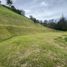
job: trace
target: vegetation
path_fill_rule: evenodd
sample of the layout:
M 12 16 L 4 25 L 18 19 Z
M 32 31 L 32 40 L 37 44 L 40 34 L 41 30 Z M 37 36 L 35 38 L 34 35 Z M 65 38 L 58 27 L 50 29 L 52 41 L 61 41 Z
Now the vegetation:
M 67 19 L 66 21 L 65 17 L 62 16 L 59 20 L 58 22 L 54 21 L 54 19 L 48 20 L 50 21 L 44 20 L 44 22 L 38 20 L 32 16 L 30 16 L 30 18 L 33 22 L 34 20 L 34 23 L 38 23 L 44 26 L 54 29 L 63 31 L 67 31 Z
M 35 23 L 39 23 L 39 20 L 38 20 L 32 16 L 30 16 L 30 19 Z
M 7 8 L 16 13 L 20 15 L 26 16 L 25 15 L 25 11 L 23 10 L 16 9 L 13 5 L 10 7 L 3 5 L 2 6 L 6 8 Z
M 11 6 L 13 3 L 13 1 L 11 0 L 6 0 L 7 5 Z
M 62 17 L 57 24 L 57 28 L 60 30 L 67 31 L 67 20 L 63 17 Z
M 0 21 L 1 19 L 0 24 L 0 66 L 3 67 L 59 67 L 57 66 L 62 67 L 66 67 L 67 65 L 67 54 L 66 50 L 67 52 L 66 45 L 67 47 L 66 43 L 67 44 L 66 40 L 67 42 L 67 33 L 65 32 L 55 31 L 51 29 L 45 27 L 39 24 L 35 24 L 29 19 L 23 16 L 21 16 L 13 12 L 8 9 L 5 9 L 7 8 L 1 6 L 0 9 Z M 4 17 L 4 21 L 3 19 Z
M 14 5 L 13 6 L 13 1 L 11 0 L 6 0 L 6 4 L 9 6 L 3 5 L 2 5 L 0 0 L 0 3 L 1 5 L 11 10 L 20 15 L 26 16 L 25 15 L 25 11 L 23 10 L 16 9 Z
M 34 24 L 34 22 L 22 15 L 22 16 L 10 10 L 5 8 L 2 6 L 0 8 L 0 39 L 7 39 L 5 38 L 16 36 L 16 35 L 27 34 L 30 32 L 30 33 L 34 33 L 39 32 L 40 33 L 42 31 L 49 31 L 52 29 L 47 30 L 48 28 L 41 27 L 43 26 L 39 24 Z M 9 18 L 9 19 L 8 20 L 8 18 Z M 19 31 L 19 32 L 18 33 L 18 31 Z
M 67 67 L 67 32 L 63 31 L 61 31 L 60 30 L 64 30 L 66 29 L 64 25 L 63 27 L 63 24 L 66 25 L 66 20 L 63 18 L 59 19 L 61 20 L 57 22 L 59 23 L 55 23 L 52 19 L 49 24 L 48 21 L 45 20 L 43 24 L 42 21 L 40 21 L 33 17 L 31 17 L 31 20 L 28 18 L 22 15 L 20 15 L 12 10 L 11 9 L 10 7 L 4 6 L 0 6 L 0 67 Z M 16 7 L 12 6 L 13 9 L 16 9 L 14 8 Z M 55 29 L 59 29 L 59 31 L 56 30 L 53 29 Z M 50 28 L 48 28 L 49 26 Z M 52 30 L 51 28 L 52 28 L 53 28 Z M 62 21 L 64 22 L 61 22 Z

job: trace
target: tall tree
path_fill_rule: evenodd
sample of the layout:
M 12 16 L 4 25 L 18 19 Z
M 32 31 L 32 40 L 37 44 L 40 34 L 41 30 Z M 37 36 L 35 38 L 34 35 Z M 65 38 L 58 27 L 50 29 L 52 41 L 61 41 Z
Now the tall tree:
M 6 0 L 7 5 L 11 6 L 13 3 L 13 1 L 11 0 Z
M 57 25 L 59 30 L 63 30 L 63 31 L 67 30 L 67 21 L 63 16 L 59 21 Z
M 1 2 L 0 0 L 0 4 L 1 6 Z
M 38 20 L 32 16 L 30 16 L 30 19 L 35 23 L 39 23 L 39 20 Z

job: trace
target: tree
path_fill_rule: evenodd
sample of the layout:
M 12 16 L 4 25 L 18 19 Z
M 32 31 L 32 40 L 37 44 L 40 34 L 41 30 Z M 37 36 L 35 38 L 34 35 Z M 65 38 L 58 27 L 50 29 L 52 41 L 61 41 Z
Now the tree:
M 21 10 L 21 15 L 25 16 L 25 11 L 23 10 Z
M 16 10 L 16 9 L 12 4 L 11 8 L 14 10 Z
M 67 20 L 63 17 L 62 17 L 57 24 L 57 29 L 65 31 L 67 30 Z
M 35 23 L 39 23 L 39 20 L 38 20 L 32 16 L 30 16 L 30 19 Z
M 13 1 L 11 0 L 6 0 L 7 5 L 11 6 L 13 3 Z
M 48 24 L 48 21 L 46 20 L 43 21 L 45 22 L 41 23 L 45 26 L 49 25 Z
M 1 6 L 1 2 L 0 0 L 0 4 Z

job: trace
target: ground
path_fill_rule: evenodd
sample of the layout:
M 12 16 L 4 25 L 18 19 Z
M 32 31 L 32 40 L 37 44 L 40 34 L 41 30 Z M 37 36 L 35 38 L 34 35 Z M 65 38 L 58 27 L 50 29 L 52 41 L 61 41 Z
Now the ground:
M 1 63 L 0 64 L 6 67 L 67 67 L 67 44 L 66 39 L 67 35 L 66 31 L 65 33 L 63 32 L 49 32 L 47 33 L 40 33 L 28 35 L 23 36 L 19 36 L 11 38 L 5 41 L 0 43 L 0 59 Z

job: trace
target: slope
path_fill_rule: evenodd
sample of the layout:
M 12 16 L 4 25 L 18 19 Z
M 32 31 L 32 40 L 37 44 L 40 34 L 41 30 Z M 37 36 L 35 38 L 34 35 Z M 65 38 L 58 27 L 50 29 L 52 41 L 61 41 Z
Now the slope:
M 23 16 L 21 16 L 4 7 L 2 6 L 0 6 L 0 40 L 4 40 L 15 36 L 18 35 L 25 34 L 23 35 L 28 34 L 39 32 L 42 32 L 47 31 L 52 29 L 49 29 L 45 27 L 45 28 L 39 24 L 34 24 L 34 22 L 27 18 Z
M 23 16 L 21 16 L 1 6 L 0 7 L 0 42 L 1 40 L 0 45 L 0 67 L 67 67 L 67 32 L 62 32 L 58 31 L 54 32 L 55 31 L 48 28 L 42 26 L 38 24 L 34 24 L 31 20 Z

